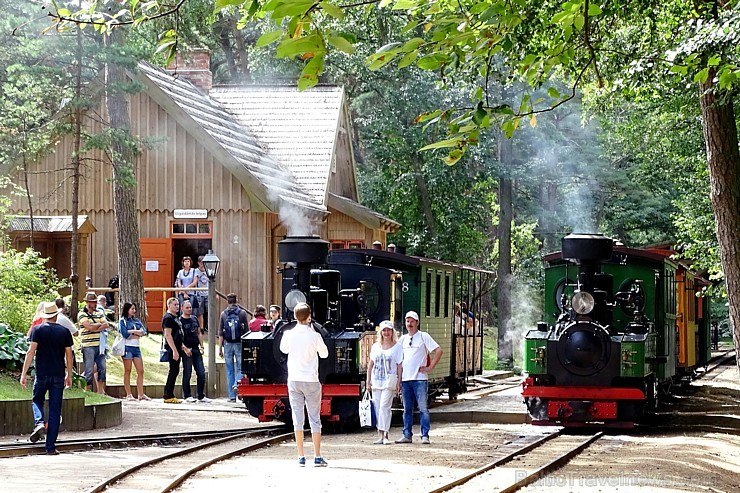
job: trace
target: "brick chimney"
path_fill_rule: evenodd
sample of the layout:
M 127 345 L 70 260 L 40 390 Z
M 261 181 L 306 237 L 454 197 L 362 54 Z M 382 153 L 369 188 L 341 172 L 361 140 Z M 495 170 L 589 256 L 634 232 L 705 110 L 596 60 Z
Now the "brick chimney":
M 186 51 L 178 51 L 175 57 L 166 69 L 174 75 L 188 80 L 206 94 L 208 94 L 213 85 L 212 80 L 212 74 L 210 70 L 210 50 L 206 48 L 196 48 Z

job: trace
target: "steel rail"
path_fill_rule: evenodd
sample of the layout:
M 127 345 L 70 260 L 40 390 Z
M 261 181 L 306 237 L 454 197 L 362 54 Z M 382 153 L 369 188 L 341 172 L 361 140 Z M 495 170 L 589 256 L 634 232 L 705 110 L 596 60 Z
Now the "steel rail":
M 260 429 L 236 434 L 218 439 L 205 443 L 201 443 L 179 450 L 143 461 L 128 468 L 104 480 L 86 492 L 89 493 L 99 493 L 105 490 L 124 478 L 146 467 L 157 464 L 166 460 L 190 454 L 204 449 L 210 447 L 255 434 L 264 432 L 266 430 Z M 259 448 L 271 443 L 279 438 L 282 440 L 287 436 L 292 436 L 292 434 L 284 434 L 252 444 L 249 446 Z M 240 447 L 243 449 L 248 447 Z
M 196 465 L 178 476 L 160 491 L 160 493 L 168 493 L 172 491 L 196 473 L 205 469 L 215 463 L 248 452 L 256 450 L 290 439 L 294 438 L 294 433 L 290 432 L 257 442 L 225 453 Z
M 431 491 L 428 493 L 442 493 L 456 487 L 464 484 L 476 477 L 494 468 L 502 465 L 510 461 L 515 457 L 526 453 L 540 446 L 550 440 L 562 434 L 565 429 L 561 428 L 533 442 L 523 446 L 512 452 L 496 460 L 477 469 L 469 474 Z
M 560 456 L 517 481 L 513 484 L 499 491 L 499 493 L 512 493 L 538 480 L 567 463 L 572 458 L 579 454 L 592 443 L 603 436 L 604 432 L 598 432 Z
M 710 374 L 716 369 L 721 366 L 725 365 L 732 360 L 736 359 L 736 353 L 734 349 L 730 349 L 719 355 L 710 359 L 709 363 L 705 371 L 700 374 L 695 380 L 701 379 Z
M 269 431 L 274 429 L 281 430 L 283 426 L 270 425 L 257 427 L 226 430 L 199 431 L 163 434 L 136 435 L 117 437 L 111 437 L 65 440 L 56 441 L 56 449 L 63 451 L 75 451 L 99 448 L 108 448 L 112 445 L 121 445 L 126 446 L 132 443 L 153 443 L 177 440 L 195 440 L 220 436 L 232 436 L 238 434 Z M 45 449 L 43 441 L 35 444 L 16 444 L 10 443 L 0 444 L 0 458 L 45 454 Z

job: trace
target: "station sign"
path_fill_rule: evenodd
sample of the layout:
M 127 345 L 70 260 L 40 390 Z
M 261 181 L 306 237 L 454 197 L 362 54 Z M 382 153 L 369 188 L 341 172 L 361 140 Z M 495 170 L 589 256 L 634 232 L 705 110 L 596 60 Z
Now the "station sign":
M 207 219 L 208 213 L 206 209 L 175 209 L 173 212 L 173 217 L 176 219 Z

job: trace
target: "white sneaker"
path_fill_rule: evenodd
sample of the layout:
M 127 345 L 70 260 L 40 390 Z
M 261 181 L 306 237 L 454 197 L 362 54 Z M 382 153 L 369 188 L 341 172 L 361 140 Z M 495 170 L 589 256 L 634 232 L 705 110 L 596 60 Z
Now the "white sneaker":
M 203 398 L 199 399 L 198 400 L 199 403 L 211 403 L 212 401 L 212 400 L 204 396 Z
M 389 445 L 393 443 L 387 438 L 383 438 L 382 443 L 384 445 Z
M 384 444 L 383 443 L 384 439 L 382 438 L 381 438 L 377 439 L 377 440 L 373 442 L 373 444 L 378 445 Z
M 193 397 L 192 396 L 185 399 L 185 402 L 190 403 L 195 403 L 197 400 Z

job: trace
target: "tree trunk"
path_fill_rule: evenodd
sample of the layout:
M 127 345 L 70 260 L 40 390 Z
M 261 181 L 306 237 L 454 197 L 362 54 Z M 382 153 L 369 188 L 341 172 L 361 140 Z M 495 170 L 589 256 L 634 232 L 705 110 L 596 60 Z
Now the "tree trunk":
M 437 233 L 436 224 L 428 191 L 424 177 L 423 170 L 423 161 L 421 157 L 417 152 L 413 152 L 411 156 L 411 161 L 414 171 L 414 176 L 419 194 L 419 197 L 425 224 L 430 235 L 436 243 Z
M 499 201 L 500 211 L 498 233 L 499 254 L 498 271 L 498 292 L 497 297 L 498 319 L 498 347 L 497 356 L 499 367 L 513 368 L 513 348 L 511 339 L 512 327 L 512 289 L 513 279 L 511 261 L 511 234 L 513 214 L 512 193 L 512 182 L 510 178 L 501 176 L 499 180 Z M 500 168 L 505 171 L 511 169 L 512 163 L 512 141 L 500 131 L 498 146 L 498 157 Z
M 733 99 L 728 93 L 719 93 L 713 82 L 716 74 L 711 69 L 706 83 L 700 85 L 700 101 L 711 188 L 710 195 L 716 221 L 716 231 L 724 274 L 729 305 L 729 314 L 733 329 L 733 339 L 736 350 L 740 349 L 740 151 L 738 147 L 738 132 L 733 107 Z M 740 372 L 740 357 L 736 363 Z
M 124 301 L 135 303 L 139 308 L 137 314 L 146 324 L 146 313 L 144 301 L 143 279 L 141 265 L 140 240 L 135 180 L 136 170 L 131 142 L 128 97 L 120 88 L 128 83 L 124 67 L 110 62 L 106 64 L 106 107 L 108 114 L 111 136 L 111 146 L 110 153 L 113 169 L 113 201 L 116 231 L 116 242 L 118 253 L 118 271 L 120 283 L 118 301 L 119 312 Z M 123 33 L 121 29 L 114 29 L 108 41 L 112 47 L 123 45 Z
M 24 152 L 23 158 L 23 162 L 24 180 L 25 190 L 28 203 L 30 222 L 30 248 L 34 250 L 34 218 L 33 211 L 31 194 L 29 186 L 28 173 L 28 163 Z M 25 130 L 24 133 L 25 136 Z
M 82 146 L 82 119 L 83 115 L 81 102 L 82 96 L 82 31 L 78 24 L 76 33 L 75 74 L 75 106 L 73 127 L 74 125 L 72 167 L 72 186 L 71 197 L 72 203 L 71 212 L 72 216 L 71 237 L 70 280 L 71 285 L 70 318 L 76 322 L 79 294 L 79 240 L 78 225 L 79 203 L 80 168 L 81 164 L 80 157 Z
M 231 16 L 225 17 L 222 12 L 219 15 L 219 20 L 216 25 L 220 45 L 223 51 L 231 81 L 236 81 L 238 78 L 238 73 L 230 37 L 229 35 L 232 30 L 232 23 Z M 235 34 L 239 35 L 238 32 Z

